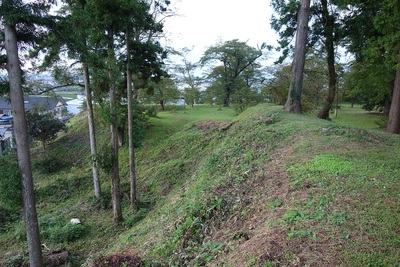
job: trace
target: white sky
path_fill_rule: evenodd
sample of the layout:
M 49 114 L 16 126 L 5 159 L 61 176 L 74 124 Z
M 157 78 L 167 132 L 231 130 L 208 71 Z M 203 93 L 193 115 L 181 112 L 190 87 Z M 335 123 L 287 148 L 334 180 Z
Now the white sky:
M 236 39 L 247 42 L 248 45 L 256 47 L 264 42 L 269 45 L 276 45 L 277 37 L 276 33 L 270 28 L 270 20 L 272 13 L 269 0 L 182 0 L 176 3 L 178 16 L 167 18 L 164 23 L 164 29 L 170 39 L 168 45 L 178 50 L 184 47 L 194 48 L 193 52 L 189 54 L 191 61 L 198 61 L 204 52 L 208 47 L 216 44 L 219 40 L 226 41 Z

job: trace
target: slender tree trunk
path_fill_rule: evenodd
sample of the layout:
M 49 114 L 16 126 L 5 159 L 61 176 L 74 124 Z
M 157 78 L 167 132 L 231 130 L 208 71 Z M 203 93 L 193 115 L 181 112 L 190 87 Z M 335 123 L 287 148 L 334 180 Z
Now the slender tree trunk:
M 392 133 L 399 134 L 400 132 L 400 69 L 398 68 L 396 72 L 396 77 L 394 85 L 394 89 L 392 99 L 391 107 L 389 113 L 389 119 L 387 128 L 387 132 Z M 400 57 L 400 49 L 398 53 Z M 399 62 L 400 64 L 400 59 Z
M 92 166 L 93 180 L 94 188 L 94 192 L 96 199 L 99 199 L 101 194 L 101 189 L 99 173 L 98 166 L 96 158 L 96 138 L 95 131 L 94 116 L 92 98 L 90 86 L 90 81 L 88 64 L 83 64 L 84 78 L 86 98 L 86 102 L 88 114 L 88 119 L 89 135 L 91 152 Z
M 294 57 L 292 65 L 292 73 L 290 86 L 289 91 L 288 98 L 284 107 L 288 112 L 297 113 L 302 113 L 301 98 L 303 79 L 305 60 L 307 39 L 308 25 L 309 18 L 310 0 L 301 0 L 300 7 L 298 14 L 297 21 L 297 28 L 295 48 Z
M 115 59 L 114 53 L 113 38 L 113 30 L 109 28 L 108 34 L 109 39 L 108 50 L 109 48 L 108 57 L 108 63 L 110 83 L 110 89 L 109 94 L 110 102 L 110 106 L 111 124 L 110 122 L 111 139 L 112 153 L 111 151 L 112 159 L 112 196 L 113 216 L 115 224 L 119 224 L 123 220 L 122 213 L 121 203 L 120 196 L 120 188 L 119 165 L 119 158 L 118 152 L 119 148 L 118 141 L 118 129 L 117 125 L 116 102 L 116 84 L 114 73 L 113 66 Z
M 333 37 L 334 18 L 329 14 L 327 3 L 327 0 L 321 0 L 322 8 L 322 18 L 323 16 L 322 22 L 324 26 L 325 32 L 325 45 L 327 53 L 327 61 L 328 67 L 329 83 L 328 94 L 326 98 L 323 106 L 318 115 L 319 118 L 324 119 L 329 119 L 329 113 L 331 109 L 334 102 L 337 89 L 337 76 L 335 66 L 335 55 Z
M 162 100 L 159 101 L 161 107 L 161 111 L 162 109 L 164 112 L 165 108 L 164 101 Z
M 134 139 L 134 134 L 133 130 L 134 122 L 133 111 L 134 113 L 133 106 L 133 87 L 132 76 L 130 68 L 130 47 L 129 42 L 130 36 L 130 32 L 131 31 L 127 30 L 126 35 L 126 48 L 127 62 L 126 66 L 127 84 L 127 90 L 128 112 L 128 118 L 129 146 L 129 150 L 130 182 L 130 206 L 132 209 L 135 208 L 136 202 L 136 181 L 135 162 Z
M 39 233 L 39 229 L 36 210 L 34 192 L 34 188 L 31 165 L 26 118 L 24 108 L 24 102 L 22 86 L 22 77 L 18 53 L 17 38 L 17 34 L 14 26 L 10 26 L 5 23 L 4 27 L 5 41 L 5 45 L 7 56 L 7 64 L 10 86 L 10 94 L 13 112 L 14 130 L 16 141 L 19 169 L 21 177 L 23 203 L 25 224 L 30 262 L 30 267 L 43 267 L 43 262 Z
M 118 141 L 119 147 L 122 147 L 125 143 L 126 138 L 125 137 L 125 127 L 123 126 L 119 126 L 117 127 L 118 133 Z

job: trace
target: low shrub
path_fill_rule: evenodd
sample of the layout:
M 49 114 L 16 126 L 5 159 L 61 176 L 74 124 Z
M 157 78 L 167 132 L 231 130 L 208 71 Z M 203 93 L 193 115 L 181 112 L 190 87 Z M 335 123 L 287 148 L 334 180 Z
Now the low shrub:
M 158 113 L 158 106 L 154 105 L 143 105 L 142 107 L 143 111 L 147 116 L 156 118 Z

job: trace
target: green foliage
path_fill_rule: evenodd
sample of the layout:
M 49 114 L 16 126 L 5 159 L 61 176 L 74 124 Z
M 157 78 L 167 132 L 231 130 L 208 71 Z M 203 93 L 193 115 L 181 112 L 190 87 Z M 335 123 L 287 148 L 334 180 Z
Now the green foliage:
M 12 258 L 6 259 L 4 263 L 4 267 L 12 267 L 23 266 L 29 261 L 28 257 L 27 257 L 23 255 L 18 255 Z
M 305 215 L 302 211 L 298 210 L 289 210 L 288 212 L 284 214 L 283 219 L 286 222 L 290 224 L 291 223 L 297 222 L 301 220 L 305 217 Z
M 99 166 L 105 173 L 110 174 L 112 170 L 112 168 L 113 160 L 111 150 L 111 145 L 108 143 L 103 143 L 102 145 L 98 147 L 97 152 L 95 157 L 97 162 Z
M 84 224 L 74 224 L 69 222 L 65 223 L 59 218 L 54 218 L 47 217 L 40 219 L 39 223 L 40 227 L 41 238 L 55 244 L 65 244 L 73 242 L 85 237 L 89 232 L 89 227 Z
M 6 215 L 7 211 L 18 211 L 22 208 L 21 183 L 19 169 L 17 161 L 16 154 L 13 153 L 1 156 L 0 157 L 1 162 L 0 167 L 0 207 L 2 215 Z M 1 218 L 5 218 L 10 216 L 1 216 Z M 1 225 L 5 222 L 0 222 Z
M 102 184 L 104 203 L 97 203 L 93 195 L 91 169 L 85 164 L 56 173 L 44 174 L 35 170 L 35 183 L 42 238 L 47 246 L 66 246 L 77 261 L 72 266 L 88 265 L 101 254 L 106 256 L 120 254 L 143 255 L 142 264 L 146 266 L 217 266 L 227 259 L 238 259 L 235 255 L 240 254 L 243 267 L 248 263 L 257 266 L 305 265 L 315 260 L 315 254 L 307 249 L 307 255 L 302 248 L 318 247 L 318 257 L 325 258 L 330 256 L 332 246 L 339 248 L 333 256 L 347 266 L 396 266 L 398 261 L 398 208 L 399 146 L 398 139 L 383 133 L 361 130 L 320 120 L 304 115 L 286 114 L 280 106 L 258 105 L 235 117 L 232 109 L 218 109 L 202 106 L 169 112 L 159 112 L 158 118 L 151 118 L 152 127 L 148 131 L 142 147 L 137 149 L 138 191 L 138 205 L 136 210 L 129 210 L 128 179 L 122 179 L 122 199 L 125 223 L 118 227 L 114 227 L 111 217 L 110 180 L 105 178 Z M 0 239 L 0 263 L 17 259 L 26 236 L 22 220 L 7 224 Z M 65 142 L 79 146 L 87 145 L 85 135 L 87 131 L 86 118 L 76 118 L 70 122 L 78 125 L 71 126 L 67 136 L 54 142 L 47 150 L 65 155 Z M 249 243 L 265 246 L 265 240 L 251 233 L 265 233 L 266 229 L 275 243 L 267 256 L 244 250 L 243 241 L 250 238 Z M 86 234 L 74 240 L 74 230 L 66 227 L 67 221 L 74 217 L 85 219 Z M 100 143 L 108 143 L 108 127 L 97 129 Z M 121 148 L 121 175 L 126 173 L 126 148 Z M 64 235 L 74 241 L 58 243 L 57 235 Z M 364 120 L 360 113 L 360 123 Z M 218 126 L 213 128 L 201 126 Z
M 50 231 L 49 241 L 60 244 L 65 243 L 77 241 L 78 239 L 83 238 L 87 233 L 88 235 L 88 227 L 82 224 L 77 224 L 67 223 L 67 224 L 61 227 L 56 227 Z
M 148 121 L 150 116 L 157 116 L 157 110 L 154 106 L 142 105 L 134 101 L 133 106 L 133 126 L 134 146 L 139 148 L 143 139 L 144 139 L 146 130 L 149 126 Z M 99 105 L 94 106 L 95 112 L 98 116 L 97 118 L 102 126 L 109 125 L 111 122 L 111 116 L 108 102 L 103 102 Z M 128 129 L 127 120 L 127 105 L 119 104 L 116 110 L 117 118 L 117 126 L 125 131 L 125 129 Z M 124 132 L 123 134 L 125 135 L 128 133 Z
M 274 208 L 276 208 L 282 206 L 283 202 L 281 199 L 272 199 L 268 204 L 269 207 L 273 209 Z
M 223 203 L 222 199 L 215 197 L 213 198 L 209 197 L 201 204 L 198 202 L 187 203 L 179 209 L 177 213 L 178 217 L 178 222 L 175 229 L 169 238 L 167 243 L 157 249 L 157 253 L 164 258 L 175 253 L 177 256 L 169 259 L 170 264 L 186 265 L 190 262 L 194 262 L 195 266 L 202 266 L 209 261 L 224 247 L 223 243 L 212 241 L 202 244 L 205 234 L 207 221 L 211 220 L 214 215 L 222 208 Z
M 53 117 L 52 113 L 41 114 L 37 114 L 32 112 L 27 112 L 28 134 L 31 140 L 37 140 L 41 142 L 44 150 L 47 144 L 56 139 L 60 131 L 66 131 L 67 129 L 66 124 L 62 121 Z
M 153 82 L 148 84 L 147 88 L 140 90 L 140 98 L 146 103 L 151 103 L 160 104 L 160 107 L 163 111 L 165 108 L 164 104 L 171 103 L 176 103 L 179 99 L 182 93 L 178 90 L 177 86 L 173 80 L 169 78 L 164 78 L 157 82 Z
M 33 162 L 33 167 L 37 170 L 42 172 L 48 174 L 54 173 L 60 171 L 67 166 L 66 165 L 66 164 L 62 158 L 49 152 L 45 152 L 39 157 L 34 159 Z
M 328 73 L 325 62 L 320 54 L 313 51 L 310 51 L 307 55 L 304 72 L 303 88 L 301 96 L 302 108 L 303 112 L 311 114 L 316 112 L 320 107 L 326 97 L 326 86 Z M 266 99 L 270 102 L 272 102 L 283 106 L 286 102 L 290 85 L 291 75 L 291 65 L 277 65 L 274 69 L 270 78 L 262 89 Z
M 157 117 L 158 109 L 159 108 L 155 105 L 143 105 L 142 108 L 144 112 L 144 114 L 145 114 L 150 117 L 155 118 Z
M 69 200 L 76 194 L 86 189 L 88 185 L 92 185 L 91 181 L 91 177 L 89 173 L 81 174 L 78 173 L 72 168 L 67 171 L 65 170 L 52 175 L 50 180 L 43 181 L 40 186 L 36 186 L 36 195 L 39 202 L 43 201 L 47 201 L 55 204 L 58 203 L 63 203 L 68 200 Z M 46 177 L 50 174 L 45 174 Z
M 226 107 L 233 103 L 244 104 L 241 102 L 249 102 L 244 99 L 252 99 L 254 94 L 258 94 L 258 86 L 260 85 L 262 76 L 260 71 L 261 65 L 255 61 L 262 56 L 264 45 L 260 50 L 249 46 L 245 42 L 241 42 L 237 39 L 214 45 L 205 51 L 203 57 L 199 60 L 202 66 L 210 65 L 210 70 L 208 75 L 212 82 L 209 92 L 209 101 L 215 99 L 218 105 L 222 104 Z M 237 98 L 235 101 L 234 96 Z
M 347 38 L 347 50 L 355 55 L 355 61 L 352 65 L 350 72 L 346 80 L 346 86 L 349 90 L 349 100 L 362 104 L 368 110 L 381 110 L 388 114 L 395 76 L 396 65 L 398 64 L 398 43 L 399 33 L 395 26 L 399 24 L 399 15 L 400 11 L 397 2 L 392 0 L 379 1 L 381 2 L 344 1 L 344 4 L 348 10 L 357 10 L 357 12 L 350 12 L 344 19 L 344 34 Z

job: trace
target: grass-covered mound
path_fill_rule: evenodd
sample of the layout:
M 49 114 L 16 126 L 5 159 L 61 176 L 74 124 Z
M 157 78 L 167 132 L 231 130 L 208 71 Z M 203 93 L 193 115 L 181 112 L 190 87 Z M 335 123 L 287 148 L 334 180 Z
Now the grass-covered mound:
M 138 266 L 223 266 L 399 266 L 400 256 L 399 228 L 400 222 L 399 191 L 400 153 L 398 136 L 346 126 L 303 115 L 286 114 L 281 107 L 260 104 L 235 118 L 233 110 L 212 108 L 189 109 L 159 114 L 159 118 L 153 119 L 141 147 L 136 152 L 139 200 L 137 210 L 129 211 L 128 154 L 126 148 L 121 149 L 121 169 L 124 215 L 125 220 L 123 226 L 115 227 L 112 222 L 109 179 L 103 174 L 103 196 L 100 203 L 94 200 L 88 155 L 85 117 L 75 118 L 69 132 L 50 147 L 46 153 L 35 151 L 34 162 L 55 158 L 56 162 L 62 162 L 58 171 L 51 172 L 36 165 L 35 177 L 42 242 L 52 250 L 64 249 L 69 252 L 69 265 L 76 266 L 115 262 L 115 267 L 134 260 Z M 6 266 L 27 260 L 22 220 L 1 227 L 0 256 Z M 108 142 L 107 130 L 99 130 L 99 143 Z M 70 226 L 69 219 L 79 217 L 83 223 L 78 226 Z

